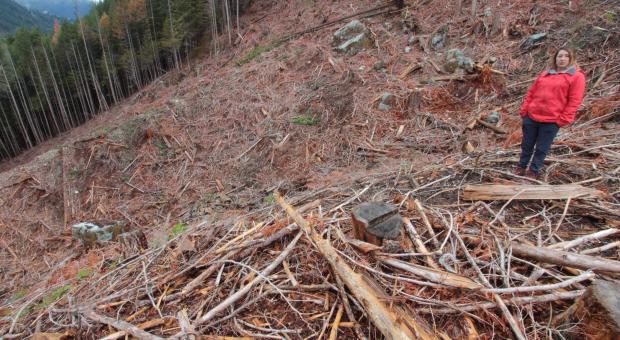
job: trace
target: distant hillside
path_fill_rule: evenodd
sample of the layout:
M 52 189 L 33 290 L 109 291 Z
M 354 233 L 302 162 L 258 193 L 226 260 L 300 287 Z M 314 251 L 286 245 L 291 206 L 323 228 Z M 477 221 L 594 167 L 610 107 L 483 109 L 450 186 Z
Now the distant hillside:
M 70 0 L 13 0 L 27 8 L 34 9 L 50 15 L 71 19 L 75 18 L 75 3 L 77 2 L 80 15 L 82 16 L 88 13 L 93 3 L 91 0 L 76 0 L 78 1 Z
M 4 36 L 11 33 L 15 32 L 16 29 L 21 26 L 32 27 L 38 27 L 45 31 L 49 31 L 52 29 L 54 20 L 52 16 L 44 14 L 35 10 L 30 10 L 11 0 L 0 0 L 0 36 Z

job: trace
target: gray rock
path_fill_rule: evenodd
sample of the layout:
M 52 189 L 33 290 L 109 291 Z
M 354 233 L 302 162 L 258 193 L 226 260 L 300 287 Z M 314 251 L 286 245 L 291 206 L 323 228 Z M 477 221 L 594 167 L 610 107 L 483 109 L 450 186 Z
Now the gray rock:
M 413 35 L 408 38 L 407 43 L 408 45 L 412 45 L 417 41 L 417 37 Z
M 358 20 L 354 20 L 337 30 L 334 34 L 332 43 L 337 51 L 350 54 L 354 54 L 360 51 L 361 49 L 371 47 L 373 42 L 368 28 Z
M 436 49 L 444 47 L 444 37 L 441 35 L 437 34 L 432 37 L 431 42 L 432 47 Z
M 448 72 L 453 73 L 459 68 L 464 70 L 469 73 L 474 73 L 474 63 L 472 59 L 465 56 L 461 50 L 457 49 L 450 49 L 446 54 L 445 59 L 445 63 L 444 67 Z
M 493 124 L 497 124 L 499 121 L 500 117 L 500 113 L 496 111 L 492 111 L 489 115 L 486 116 L 485 121 L 488 123 Z
M 373 68 L 375 71 L 379 71 L 385 68 L 386 66 L 385 62 L 382 60 L 380 60 L 373 64 Z
M 447 27 L 444 26 L 439 28 L 435 34 L 431 37 L 431 44 L 432 48 L 437 49 L 443 48 L 446 44 L 447 31 L 448 31 Z
M 368 48 L 372 46 L 372 41 L 366 33 L 361 33 L 337 46 L 335 49 L 340 52 L 345 53 L 352 55 L 357 53 L 364 48 Z
M 120 221 L 113 221 L 109 222 L 83 222 L 72 225 L 72 237 L 77 240 L 78 240 L 85 246 L 91 246 L 97 243 L 105 243 L 114 239 L 127 230 L 127 224 Z
M 388 92 L 384 92 L 379 103 L 378 108 L 383 111 L 387 111 L 390 110 L 395 103 L 396 101 L 396 97 L 392 94 Z
M 410 53 L 412 50 L 412 48 L 408 46 L 406 48 L 405 46 L 404 52 L 406 53 Z
M 547 33 L 545 32 L 541 32 L 543 33 L 538 33 L 531 35 L 523 42 L 522 47 L 526 50 L 530 50 L 537 46 L 541 43 L 541 41 L 547 37 Z

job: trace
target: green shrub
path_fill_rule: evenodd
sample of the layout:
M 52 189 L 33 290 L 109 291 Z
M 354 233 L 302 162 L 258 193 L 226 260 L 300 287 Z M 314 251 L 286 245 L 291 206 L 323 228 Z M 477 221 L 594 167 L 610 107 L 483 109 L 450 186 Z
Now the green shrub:
M 91 275 L 92 273 L 91 269 L 89 268 L 81 268 L 76 275 L 76 279 L 79 280 L 80 280 Z
M 270 43 L 266 45 L 260 45 L 255 47 L 242 58 L 236 61 L 236 66 L 241 66 L 250 62 L 262 54 L 268 52 L 281 45 L 283 42 L 276 41 Z
M 270 193 L 269 195 L 264 198 L 264 203 L 267 205 L 272 205 L 275 201 L 273 194 L 274 193 Z
M 298 117 L 294 117 L 291 121 L 291 123 L 298 125 L 302 125 L 311 126 L 318 124 L 319 121 L 313 118 L 314 117 L 304 116 L 296 116 Z
M 11 296 L 10 301 L 16 301 L 22 298 L 27 295 L 27 290 L 25 289 L 20 289 Z
M 185 224 L 181 223 L 177 223 L 171 229 L 169 238 L 171 239 L 184 232 L 187 230 L 187 226 Z
M 72 289 L 73 289 L 73 285 L 65 285 L 54 289 L 50 295 L 44 297 L 40 302 L 37 307 L 40 309 L 43 309 L 47 307 L 59 299 Z

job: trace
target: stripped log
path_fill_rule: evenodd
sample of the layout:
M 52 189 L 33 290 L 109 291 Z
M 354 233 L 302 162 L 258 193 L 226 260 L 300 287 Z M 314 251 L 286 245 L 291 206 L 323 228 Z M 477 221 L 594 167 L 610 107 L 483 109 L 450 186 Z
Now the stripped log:
M 381 257 L 380 261 L 385 264 L 408 272 L 436 283 L 445 284 L 443 285 L 459 288 L 464 288 L 473 290 L 477 290 L 483 288 L 482 285 L 466 277 L 435 269 L 425 267 L 393 259 L 385 258 Z
M 598 232 L 582 236 L 573 240 L 569 241 L 561 242 L 548 246 L 547 248 L 552 249 L 557 249 L 566 250 L 585 243 L 607 237 L 615 234 L 619 232 L 619 230 L 615 228 L 612 228 L 604 230 Z
M 150 340 L 159 340 L 164 338 L 162 338 L 147 332 L 134 325 L 124 321 L 115 319 L 105 316 L 101 315 L 97 313 L 94 310 L 91 309 L 83 311 L 84 316 L 93 321 L 101 323 L 106 324 L 133 336 L 139 339 Z
M 511 246 L 513 255 L 526 257 L 532 259 L 542 262 L 581 269 L 592 270 L 596 272 L 620 272 L 620 262 L 603 258 L 580 254 L 563 251 L 556 249 L 550 249 L 532 246 L 516 243 L 512 243 Z
M 144 330 L 152 328 L 163 325 L 171 321 L 171 318 L 165 319 L 167 318 L 159 318 L 144 322 L 136 326 L 138 329 Z M 99 340 L 112 340 L 124 338 L 129 334 L 125 331 L 118 331 L 108 335 Z
M 490 184 L 486 185 L 465 185 L 462 197 L 466 200 L 478 201 L 493 200 L 535 200 L 581 198 L 598 198 L 603 196 L 602 192 L 595 189 L 573 184 L 559 185 L 505 185 Z
M 390 310 L 378 297 L 386 295 L 372 287 L 341 258 L 337 252 L 329 242 L 321 237 L 303 218 L 297 211 L 285 201 L 280 194 L 276 192 L 274 197 L 278 203 L 295 221 L 306 234 L 313 242 L 317 249 L 330 264 L 335 272 L 350 290 L 364 308 L 369 318 L 386 339 L 415 339 L 416 335 L 400 321 L 401 317 Z M 428 326 L 419 321 L 410 320 L 415 323 L 414 327 L 418 338 L 425 339 L 436 339 L 436 336 L 431 333 Z

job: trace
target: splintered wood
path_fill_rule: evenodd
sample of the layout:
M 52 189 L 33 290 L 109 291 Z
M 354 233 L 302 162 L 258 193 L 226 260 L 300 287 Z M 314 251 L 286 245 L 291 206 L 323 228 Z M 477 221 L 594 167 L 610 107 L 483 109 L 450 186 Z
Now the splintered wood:
M 340 278 L 352 292 L 355 297 L 361 302 L 373 323 L 379 329 L 386 339 L 414 339 L 414 333 L 404 324 L 398 321 L 400 317 L 391 311 L 379 300 L 379 296 L 386 295 L 384 293 L 377 291 L 367 284 L 363 277 L 351 269 L 342 259 L 328 241 L 322 238 L 288 203 L 287 204 L 279 193 L 275 193 L 274 196 L 277 202 L 290 215 L 316 246 L 319 251 L 330 264 Z M 418 322 L 414 327 L 421 339 L 434 339 L 437 338 L 428 331 L 429 327 Z
M 557 199 L 582 198 L 599 198 L 603 196 L 602 191 L 579 185 L 568 184 L 564 185 L 510 185 L 487 184 L 483 185 L 466 185 L 463 190 L 463 199 L 475 201 L 478 200 L 486 201 L 491 200 L 534 200 Z

